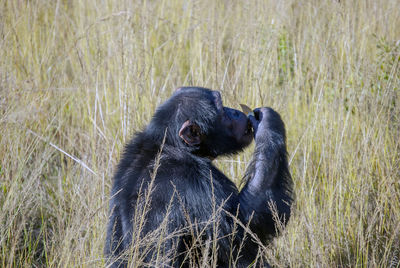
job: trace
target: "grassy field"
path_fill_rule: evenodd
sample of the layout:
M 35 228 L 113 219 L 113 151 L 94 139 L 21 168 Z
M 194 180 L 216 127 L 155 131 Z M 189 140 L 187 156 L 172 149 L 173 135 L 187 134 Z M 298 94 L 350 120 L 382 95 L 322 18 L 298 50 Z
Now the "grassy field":
M 267 259 L 275 267 L 400 267 L 400 0 L 335 1 L 331 0 L 201 1 L 174 0 L 156 1 L 0 0 L 0 267 L 98 267 L 104 265 L 102 250 L 104 244 L 111 179 L 124 144 L 136 130 L 142 129 L 149 121 L 156 106 L 168 98 L 177 86 L 196 85 L 220 90 L 226 105 L 238 108 L 241 102 L 252 107 L 270 106 L 281 113 L 287 128 L 290 168 L 294 179 L 296 196 L 295 212 L 285 232 L 268 247 Z M 217 165 L 238 184 L 252 153 L 251 147 L 242 155 L 217 160 Z

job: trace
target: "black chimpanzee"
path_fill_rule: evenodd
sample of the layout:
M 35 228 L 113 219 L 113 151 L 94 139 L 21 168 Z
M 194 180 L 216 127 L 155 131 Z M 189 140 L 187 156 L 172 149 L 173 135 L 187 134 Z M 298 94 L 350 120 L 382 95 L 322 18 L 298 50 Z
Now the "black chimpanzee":
M 292 201 L 292 181 L 288 167 L 284 124 L 278 113 L 270 108 L 260 108 L 253 110 L 254 114 L 247 116 L 240 111 L 223 106 L 219 92 L 197 87 L 185 87 L 179 89 L 163 104 L 156 111 L 150 123 L 145 130 L 136 134 L 126 147 L 114 178 L 110 203 L 110 214 L 105 251 L 109 264 L 114 267 L 125 267 L 130 263 L 134 266 L 167 267 L 180 267 L 209 265 L 221 267 L 234 267 L 263 266 L 259 253 L 260 243 L 266 243 L 277 234 L 277 220 L 280 227 L 289 219 Z M 212 160 L 221 155 L 234 154 L 250 144 L 254 136 L 255 142 L 255 152 L 245 175 L 246 183 L 241 191 L 220 171 L 213 165 Z

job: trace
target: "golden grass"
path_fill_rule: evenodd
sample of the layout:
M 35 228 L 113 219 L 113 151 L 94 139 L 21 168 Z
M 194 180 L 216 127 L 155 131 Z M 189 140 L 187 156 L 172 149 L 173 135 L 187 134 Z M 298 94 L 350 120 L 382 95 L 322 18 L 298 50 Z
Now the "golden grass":
M 225 104 L 235 107 L 244 102 L 251 107 L 270 106 L 280 112 L 286 124 L 291 171 L 295 182 L 296 202 L 295 212 L 282 236 L 271 244 L 267 252 L 268 261 L 276 267 L 400 267 L 400 4 L 399 0 L 363 1 L 272 0 L 260 1 L 187 1 L 183 0 L 153 1 L 1 0 L 0 8 L 0 267 L 46 266 L 53 267 L 97 267 L 104 264 L 102 253 L 105 235 L 111 178 L 123 146 L 134 132 L 147 124 L 156 106 L 169 97 L 174 88 L 184 85 L 198 85 L 221 90 Z M 250 148 L 242 155 L 217 161 L 218 166 L 238 183 L 252 153 Z

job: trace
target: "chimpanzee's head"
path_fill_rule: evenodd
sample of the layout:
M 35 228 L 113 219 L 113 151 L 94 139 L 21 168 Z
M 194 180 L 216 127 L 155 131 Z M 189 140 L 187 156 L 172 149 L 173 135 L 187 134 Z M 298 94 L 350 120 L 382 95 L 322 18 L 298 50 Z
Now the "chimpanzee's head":
M 183 87 L 178 89 L 169 99 L 158 108 L 147 130 L 160 137 L 167 131 L 166 139 L 165 143 L 191 152 L 197 155 L 212 158 L 222 155 L 231 154 L 240 151 L 251 143 L 253 136 L 252 128 L 250 122 L 245 114 L 238 110 L 223 106 L 220 92 L 198 87 Z

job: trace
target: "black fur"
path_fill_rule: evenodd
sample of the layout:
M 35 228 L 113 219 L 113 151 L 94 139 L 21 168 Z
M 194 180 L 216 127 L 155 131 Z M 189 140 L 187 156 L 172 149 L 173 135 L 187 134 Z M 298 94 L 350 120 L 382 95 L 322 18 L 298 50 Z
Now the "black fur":
M 157 109 L 152 120 L 144 131 L 137 133 L 126 147 L 116 172 L 111 193 L 109 222 L 108 226 L 105 253 L 111 266 L 116 267 L 126 267 L 129 261 L 135 261 L 134 266 L 171 267 L 183 267 L 193 265 L 207 257 L 219 267 L 247 267 L 256 260 L 259 246 L 243 227 L 248 225 L 250 229 L 264 244 L 278 234 L 270 204 L 275 204 L 281 223 L 285 224 L 289 219 L 292 200 L 292 181 L 288 168 L 284 125 L 279 115 L 270 108 L 255 109 L 256 118 L 249 116 L 255 133 L 256 149 L 251 163 L 245 175 L 246 184 L 240 193 L 234 184 L 211 163 L 216 156 L 236 153 L 249 144 L 248 134 L 244 133 L 243 124 L 247 124 L 247 118 L 240 112 L 223 106 L 218 92 L 202 88 L 182 88 Z M 180 130 L 184 124 L 188 120 L 200 130 L 201 136 L 195 132 L 185 132 L 198 136 L 202 143 L 190 144 Z M 257 266 L 262 266 L 263 260 L 259 257 Z M 234 220 L 236 214 L 240 224 Z M 210 250 L 204 250 L 208 245 Z

